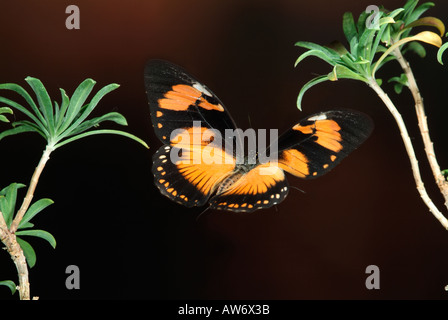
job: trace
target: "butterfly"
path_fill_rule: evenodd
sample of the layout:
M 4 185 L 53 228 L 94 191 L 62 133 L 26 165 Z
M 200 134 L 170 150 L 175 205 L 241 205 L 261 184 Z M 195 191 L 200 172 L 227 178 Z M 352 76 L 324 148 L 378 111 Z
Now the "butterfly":
M 238 148 L 244 141 L 244 136 L 237 134 L 237 127 L 224 105 L 212 91 L 180 67 L 167 61 L 151 60 L 145 65 L 144 78 L 153 127 L 156 135 L 164 145 L 153 155 L 153 165 L 152 169 L 155 184 L 163 195 L 174 201 L 187 207 L 203 206 L 208 203 L 210 208 L 238 212 L 251 212 L 278 204 L 286 198 L 289 188 L 285 172 L 304 179 L 317 178 L 328 172 L 367 139 L 373 129 L 373 121 L 366 115 L 359 112 L 344 110 L 331 110 L 309 116 L 294 125 L 263 150 L 248 149 L 248 155 L 240 155 L 242 148 Z

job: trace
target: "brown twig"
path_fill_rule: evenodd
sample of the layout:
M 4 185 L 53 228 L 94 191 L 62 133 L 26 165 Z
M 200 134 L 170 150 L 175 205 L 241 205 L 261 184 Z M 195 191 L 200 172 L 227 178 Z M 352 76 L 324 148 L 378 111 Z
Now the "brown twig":
M 44 151 L 39 163 L 34 172 L 28 189 L 25 197 L 23 202 L 12 223 L 10 229 L 11 233 L 15 233 L 24 215 L 28 209 L 30 205 L 40 176 L 47 162 L 52 151 L 54 150 L 53 147 L 47 145 L 46 149 Z
M 19 282 L 18 291 L 21 300 L 30 300 L 30 289 L 28 269 L 27 263 L 22 249 L 17 241 L 15 233 L 23 217 L 30 205 L 40 176 L 48 160 L 51 153 L 54 149 L 52 146 L 47 146 L 34 172 L 24 200 L 9 229 L 8 228 L 2 213 L 0 211 L 0 239 L 4 244 L 14 263 L 17 269 Z
M 433 202 L 429 196 L 424 186 L 421 176 L 417 160 L 414 149 L 405 124 L 400 114 L 394 104 L 388 96 L 383 90 L 377 83 L 374 78 L 369 83 L 370 86 L 377 94 L 382 100 L 394 118 L 399 128 L 402 138 L 404 144 L 409 157 L 413 174 L 417 189 L 421 197 L 424 202 L 428 207 L 430 211 L 439 221 L 445 229 L 448 229 L 448 221 L 442 213 L 438 209 Z
M 424 108 L 423 99 L 420 93 L 415 77 L 409 64 L 404 57 L 398 47 L 394 52 L 394 53 L 408 80 L 408 87 L 411 92 L 415 102 L 415 109 L 418 121 L 420 131 L 424 145 L 426 155 L 434 176 L 436 182 L 445 200 L 445 205 L 448 209 L 448 183 L 442 173 L 436 157 L 433 144 L 430 137 L 426 114 Z
M 17 241 L 15 234 L 10 232 L 8 229 L 2 213 L 0 211 L 0 240 L 3 242 L 15 265 L 18 273 L 19 284 L 18 288 L 19 294 L 21 300 L 30 300 L 30 289 L 28 271 L 26 259 L 24 255 L 23 251 Z

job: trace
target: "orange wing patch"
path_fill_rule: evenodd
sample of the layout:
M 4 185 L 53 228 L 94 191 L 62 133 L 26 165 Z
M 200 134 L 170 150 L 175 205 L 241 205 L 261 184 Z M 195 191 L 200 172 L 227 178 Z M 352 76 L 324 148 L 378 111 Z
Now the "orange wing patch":
M 179 133 L 178 133 L 173 137 L 171 137 L 170 144 L 178 148 L 191 148 L 195 145 L 200 145 L 205 146 L 214 141 L 215 139 L 215 135 L 213 131 L 208 128 L 204 127 L 193 127 L 186 129 L 179 129 Z
M 283 170 L 277 167 L 271 166 L 268 164 L 262 164 L 249 171 L 248 173 L 244 175 L 238 180 L 230 187 L 218 196 L 235 195 L 260 195 L 265 193 L 279 182 L 285 180 L 285 176 Z
M 314 134 L 317 138 L 316 142 L 323 147 L 332 151 L 337 152 L 341 151 L 343 147 L 341 143 L 342 139 L 340 132 L 341 128 L 336 121 L 327 119 L 325 120 L 318 120 L 314 123 L 310 125 L 306 126 L 300 126 L 299 124 L 293 127 L 293 130 L 299 131 L 305 134 Z
M 209 102 L 204 98 L 203 94 L 200 90 L 188 85 L 180 84 L 172 86 L 172 90 L 164 94 L 164 98 L 159 99 L 158 102 L 160 108 L 165 109 L 176 111 L 185 111 L 191 106 L 197 104 L 198 106 L 207 110 L 215 110 L 223 112 L 225 110 L 221 104 L 216 105 Z
M 300 178 L 304 178 L 309 175 L 309 171 L 308 160 L 305 155 L 301 152 L 297 150 L 293 149 L 282 151 L 280 159 L 279 158 L 278 163 L 280 168 Z
M 217 184 L 223 180 L 234 170 L 236 161 L 234 157 L 226 153 L 220 145 L 213 144 L 215 137 L 212 130 L 204 127 L 194 127 L 184 130 L 170 141 L 176 148 L 180 148 L 181 152 L 174 164 L 181 175 L 200 192 L 205 195 L 210 194 L 217 189 Z
M 236 172 L 220 183 L 220 187 L 213 198 L 210 201 L 211 207 L 220 210 L 228 210 L 236 212 L 251 212 L 261 208 L 268 208 L 283 201 L 288 193 L 288 186 L 285 175 L 283 170 L 277 166 L 273 165 L 269 164 L 261 164 L 250 170 L 246 173 Z
M 225 179 L 228 175 L 232 173 L 235 167 L 235 159 L 224 152 L 221 148 L 210 145 L 205 147 L 201 145 L 193 145 L 192 149 L 183 149 L 180 159 L 174 163 L 181 175 L 200 192 L 204 195 L 209 195 L 215 191 L 219 183 Z M 200 159 L 200 161 L 195 161 L 196 159 Z

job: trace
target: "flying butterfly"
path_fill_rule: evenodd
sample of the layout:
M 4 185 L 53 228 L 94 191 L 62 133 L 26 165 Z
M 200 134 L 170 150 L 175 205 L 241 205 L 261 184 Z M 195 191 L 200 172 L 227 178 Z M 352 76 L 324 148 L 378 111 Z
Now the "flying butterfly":
M 373 128 L 372 120 L 367 116 L 359 112 L 343 110 L 331 110 L 312 115 L 302 120 L 277 138 L 274 149 L 272 144 L 265 150 L 256 150 L 251 156 L 239 157 L 237 145 L 243 138 L 239 135 L 226 135 L 229 130 L 236 132 L 237 127 L 224 105 L 212 91 L 180 67 L 169 62 L 158 60 L 151 60 L 145 65 L 144 77 L 153 127 L 156 135 L 164 145 L 154 154 L 152 170 L 155 184 L 164 196 L 187 207 L 202 206 L 208 203 L 210 208 L 238 212 L 250 212 L 278 204 L 284 200 L 290 190 L 284 171 L 304 179 L 316 178 L 328 172 L 367 139 Z M 269 152 L 269 159 L 277 160 L 266 162 L 260 159 L 266 159 Z

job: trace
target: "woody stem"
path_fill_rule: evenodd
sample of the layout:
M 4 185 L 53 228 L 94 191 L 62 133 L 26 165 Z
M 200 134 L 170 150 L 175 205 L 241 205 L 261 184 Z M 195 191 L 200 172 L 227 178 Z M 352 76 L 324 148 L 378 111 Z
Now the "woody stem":
M 445 200 L 445 205 L 448 209 L 448 183 L 442 173 L 436 157 L 433 144 L 430 137 L 426 114 L 424 108 L 423 99 L 420 93 L 415 77 L 409 64 L 402 55 L 401 51 L 397 48 L 394 53 L 407 78 L 409 90 L 410 90 L 415 102 L 415 109 L 418 121 L 418 124 L 424 145 L 426 155 L 436 182 Z
M 435 205 L 429 196 L 424 186 L 419 169 L 418 163 L 412 143 L 405 124 L 401 115 L 391 100 L 378 84 L 375 79 L 371 78 L 368 85 L 374 90 L 384 103 L 394 118 L 399 128 L 404 145 L 408 155 L 417 189 L 422 199 L 429 209 L 432 214 L 437 218 L 444 228 L 448 230 L 448 221 Z

